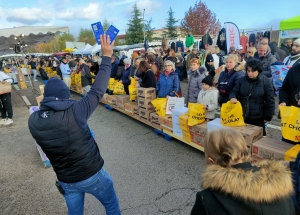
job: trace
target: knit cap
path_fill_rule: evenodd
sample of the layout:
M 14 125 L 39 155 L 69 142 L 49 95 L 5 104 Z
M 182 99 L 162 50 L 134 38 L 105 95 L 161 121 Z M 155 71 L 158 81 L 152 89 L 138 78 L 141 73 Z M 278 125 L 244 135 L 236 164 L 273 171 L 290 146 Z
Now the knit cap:
M 210 86 L 214 85 L 213 84 L 213 80 L 211 76 L 209 75 L 205 77 L 202 81 L 202 83 L 204 83 Z
M 44 97 L 55 97 L 61 99 L 69 99 L 70 97 L 70 91 L 67 85 L 61 80 L 57 78 L 53 77 L 48 80 L 44 88 Z
M 299 38 L 294 41 L 294 42 L 298 44 L 299 46 L 300 44 L 300 38 Z

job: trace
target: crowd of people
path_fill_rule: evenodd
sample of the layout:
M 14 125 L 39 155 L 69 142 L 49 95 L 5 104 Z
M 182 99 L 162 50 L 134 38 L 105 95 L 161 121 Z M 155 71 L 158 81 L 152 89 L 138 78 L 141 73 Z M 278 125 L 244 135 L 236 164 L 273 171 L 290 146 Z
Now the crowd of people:
M 214 120 L 217 109 L 227 102 L 235 103 L 240 102 L 242 106 L 245 123 L 262 127 L 264 137 L 267 133 L 267 127 L 275 112 L 274 90 L 272 82 L 271 65 L 279 61 L 290 67 L 279 93 L 279 106 L 292 106 L 300 107 L 299 93 L 300 89 L 299 79 L 300 63 L 300 38 L 293 41 L 289 39 L 284 40 L 280 48 L 266 38 L 262 38 L 255 47 L 248 47 L 246 54 L 242 52 L 243 46 L 231 47 L 227 55 L 217 46 L 205 46 L 206 51 L 199 53 L 192 45 L 190 37 L 187 44 L 189 49 L 186 53 L 177 52 L 173 49 L 148 49 L 145 53 L 135 52 L 130 57 L 123 52 L 120 58 L 113 53 L 113 45 L 109 45 L 109 39 L 101 37 L 102 56 L 84 57 L 63 57 L 59 60 L 55 58 L 48 59 L 34 58 L 24 59 L 24 63 L 30 65 L 33 73 L 33 80 L 36 80 L 37 73 L 36 69 L 40 64 L 40 74 L 45 84 L 44 98 L 41 103 L 40 112 L 47 112 L 47 117 L 41 118 L 38 113 L 32 114 L 29 120 L 29 128 L 32 135 L 47 155 L 50 160 L 58 179 L 58 186 L 64 196 L 70 214 L 76 211 L 83 211 L 84 193 L 91 193 L 105 206 L 107 214 L 120 214 L 120 209 L 111 178 L 103 166 L 103 159 L 87 124 L 88 119 L 98 104 L 105 92 L 111 93 L 107 89 L 108 78 L 113 78 L 123 84 L 125 92 L 129 95 L 129 87 L 132 77 L 136 80 L 135 87 L 156 88 L 157 98 L 180 97 L 186 94 L 186 103 L 200 103 L 206 110 L 206 121 Z M 233 129 L 228 128 L 218 131 L 212 131 L 206 138 L 204 145 L 206 159 L 208 166 L 203 175 L 202 186 L 203 190 L 197 193 L 196 201 L 191 214 L 294 214 L 295 209 L 292 198 L 293 192 L 293 183 L 290 172 L 283 163 L 276 161 L 266 161 L 256 164 L 251 164 L 250 155 L 243 137 Z M 69 91 L 71 83 L 70 74 L 80 74 L 84 97 L 79 101 L 68 100 L 71 96 Z M 0 95 L 2 124 L 8 119 L 12 119 L 12 110 L 6 103 L 7 97 Z M 48 78 L 45 70 L 45 66 L 53 68 L 61 78 Z M 187 92 L 182 92 L 181 83 L 186 76 L 188 84 Z M 1 71 L 0 78 L 1 83 L 8 82 Z M 57 124 L 63 125 L 61 131 L 57 133 Z M 63 144 L 64 150 L 58 153 L 56 149 L 61 149 Z M 95 79 L 94 85 L 91 79 Z M 296 143 L 282 139 L 287 142 Z

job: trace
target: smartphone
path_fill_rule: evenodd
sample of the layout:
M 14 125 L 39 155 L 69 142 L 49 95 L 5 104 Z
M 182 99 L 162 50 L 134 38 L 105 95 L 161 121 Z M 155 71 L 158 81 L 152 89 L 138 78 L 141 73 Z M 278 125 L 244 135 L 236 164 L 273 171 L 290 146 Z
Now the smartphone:
M 112 25 L 107 29 L 106 34 L 107 35 L 111 36 L 110 37 L 110 44 L 113 42 L 117 35 L 118 35 L 119 31 L 115 26 Z
M 101 22 L 98 22 L 91 24 L 92 29 L 94 34 L 94 36 L 98 45 L 100 45 L 100 35 L 104 34 L 103 26 L 102 26 Z

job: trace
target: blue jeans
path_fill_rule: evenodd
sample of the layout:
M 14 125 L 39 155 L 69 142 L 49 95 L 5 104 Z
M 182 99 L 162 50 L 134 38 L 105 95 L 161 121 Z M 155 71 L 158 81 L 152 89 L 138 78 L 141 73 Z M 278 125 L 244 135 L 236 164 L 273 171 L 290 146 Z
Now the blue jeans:
M 110 176 L 106 171 L 103 166 L 99 172 L 87 179 L 82 181 L 73 183 L 69 183 L 59 182 L 65 192 L 64 196 L 68 209 L 68 215 L 84 215 L 84 203 L 85 193 L 88 193 L 96 197 L 102 204 L 105 207 L 107 215 L 119 215 L 121 214 L 117 196 L 114 189 L 113 184 L 112 178 Z
M 34 80 L 36 80 L 37 74 L 37 70 L 36 69 L 32 69 L 32 71 L 34 78 L 33 76 Z

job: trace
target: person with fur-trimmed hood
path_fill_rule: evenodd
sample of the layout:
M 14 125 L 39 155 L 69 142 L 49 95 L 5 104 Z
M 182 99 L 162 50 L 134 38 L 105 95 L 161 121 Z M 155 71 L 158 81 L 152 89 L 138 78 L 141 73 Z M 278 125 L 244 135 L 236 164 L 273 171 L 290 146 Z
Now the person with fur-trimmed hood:
M 202 177 L 202 190 L 196 194 L 196 201 L 191 211 L 191 215 L 279 215 L 291 215 L 295 214 L 294 204 L 292 199 L 293 189 L 291 174 L 287 167 L 281 161 L 269 160 L 263 160 L 253 164 L 250 163 L 251 155 L 243 137 L 239 132 L 231 128 L 223 128 L 223 129 L 211 131 L 207 136 L 204 145 L 205 157 L 208 165 Z

